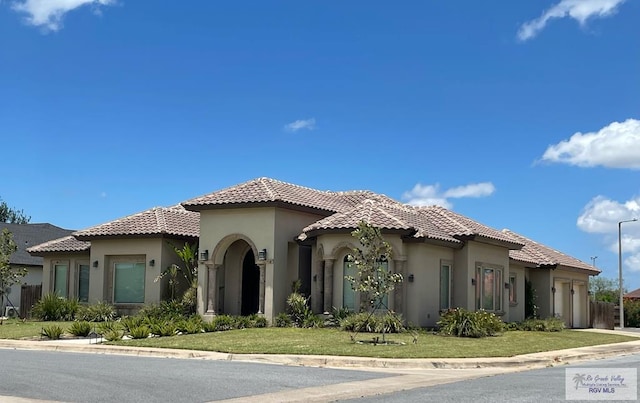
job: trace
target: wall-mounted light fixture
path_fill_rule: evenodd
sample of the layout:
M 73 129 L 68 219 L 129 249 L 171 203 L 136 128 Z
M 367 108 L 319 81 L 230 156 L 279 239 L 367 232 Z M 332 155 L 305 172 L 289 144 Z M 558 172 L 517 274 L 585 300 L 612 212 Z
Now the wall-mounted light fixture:
M 475 286 L 476 284 L 476 280 L 475 278 L 471 278 L 471 285 Z
M 205 261 L 209 259 L 209 254 L 208 250 L 205 249 L 204 251 L 200 252 L 200 259 L 201 261 Z
M 408 281 L 412 283 L 413 281 L 414 283 L 414 274 L 409 274 L 408 279 Z
M 505 282 L 504 285 L 505 289 L 510 289 L 510 284 L 507 282 Z
M 267 256 L 267 250 L 265 249 L 261 249 L 263 250 L 258 251 L 258 260 L 262 261 L 266 260 Z
M 551 288 L 552 293 L 554 293 L 555 295 L 556 289 L 555 287 L 554 287 Z
M 572 287 L 572 289 L 570 291 L 573 296 L 575 292 L 575 291 Z
M 155 259 L 151 259 L 149 262 L 149 266 L 154 267 L 155 265 Z
M 93 263 L 93 267 L 96 268 L 97 268 L 99 264 L 98 260 L 95 260 Z

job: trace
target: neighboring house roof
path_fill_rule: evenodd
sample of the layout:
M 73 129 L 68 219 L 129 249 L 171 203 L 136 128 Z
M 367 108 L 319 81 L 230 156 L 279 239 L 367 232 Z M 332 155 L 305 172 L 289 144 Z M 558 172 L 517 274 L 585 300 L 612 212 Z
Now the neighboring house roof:
M 501 231 L 517 239 L 525 245 L 521 250 L 510 250 L 510 258 L 516 261 L 528 264 L 533 264 L 538 267 L 549 266 L 563 266 L 580 269 L 592 272 L 595 275 L 601 271 L 582 261 L 539 243 L 507 229 Z
M 623 295 L 624 298 L 635 299 L 640 299 L 640 288 L 630 292 Z
M 79 240 L 85 241 L 98 238 L 114 238 L 168 236 L 195 238 L 199 237 L 199 213 L 186 210 L 183 206 L 178 205 L 170 207 L 157 207 L 135 214 L 79 231 L 74 232 L 73 235 Z
M 40 244 L 44 242 L 71 234 L 73 230 L 64 229 L 48 223 L 20 224 L 0 223 L 0 231 L 6 228 L 13 234 L 13 239 L 17 247 L 17 251 L 10 256 L 10 263 L 17 265 L 40 266 L 43 264 L 43 258 L 31 255 L 26 251 L 29 247 Z
M 26 249 L 31 254 L 37 256 L 48 253 L 56 253 L 65 252 L 69 253 L 80 252 L 86 252 L 90 250 L 91 242 L 77 240 L 74 236 L 70 235 L 65 237 L 60 238 L 36 245 Z

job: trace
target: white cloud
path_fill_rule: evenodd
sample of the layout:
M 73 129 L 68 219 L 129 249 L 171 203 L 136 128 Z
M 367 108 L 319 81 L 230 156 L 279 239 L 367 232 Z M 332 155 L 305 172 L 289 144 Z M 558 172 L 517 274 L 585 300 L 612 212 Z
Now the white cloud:
M 615 13 L 620 5 L 626 0 L 562 0 L 545 11 L 541 16 L 525 23 L 521 26 L 518 32 L 518 37 L 521 41 L 525 41 L 534 37 L 545 28 L 548 22 L 552 19 L 569 17 L 579 22 L 583 27 L 590 18 L 599 18 L 609 16 Z
M 613 253 L 618 254 L 618 222 L 629 220 L 636 218 L 640 219 L 640 196 L 634 198 L 625 202 L 620 202 L 601 196 L 597 196 L 588 203 L 583 210 L 582 214 L 577 218 L 577 226 L 582 230 L 589 233 L 601 234 L 603 237 L 603 242 L 609 245 L 609 250 Z M 640 221 L 621 224 L 622 232 L 621 241 L 623 252 L 628 257 L 624 259 L 625 268 L 631 271 L 640 271 Z
M 51 31 L 56 31 L 62 28 L 62 20 L 65 14 L 77 8 L 87 5 L 93 6 L 95 12 L 99 13 L 99 7 L 109 5 L 115 4 L 116 0 L 18 0 L 12 3 L 12 8 L 16 11 L 26 14 L 26 20 L 28 24 L 41 27 Z
M 577 132 L 568 139 L 554 145 L 549 146 L 542 157 L 542 161 L 556 162 L 583 167 L 601 166 L 611 168 L 617 168 L 640 169 L 640 120 L 629 119 L 621 123 L 614 122 L 596 132 L 584 133 Z
M 297 120 L 293 122 L 286 124 L 284 127 L 286 131 L 295 132 L 299 130 L 305 129 L 308 130 L 314 130 L 316 121 L 314 117 L 309 119 L 303 120 Z
M 495 192 L 495 188 L 493 184 L 489 182 L 478 183 L 460 186 L 441 191 L 439 184 L 431 185 L 423 185 L 419 183 L 414 186 L 412 190 L 405 192 L 402 197 L 408 204 L 420 206 L 438 205 L 447 208 L 451 208 L 452 204 L 448 199 L 452 198 L 481 197 L 489 196 Z

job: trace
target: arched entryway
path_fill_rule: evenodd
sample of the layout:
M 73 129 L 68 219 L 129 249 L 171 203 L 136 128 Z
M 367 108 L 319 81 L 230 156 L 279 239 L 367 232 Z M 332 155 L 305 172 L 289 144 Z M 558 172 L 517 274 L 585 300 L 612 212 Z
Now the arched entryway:
M 249 315 L 260 312 L 259 311 L 260 279 L 260 270 L 255 261 L 255 257 L 252 250 L 248 250 L 245 254 L 242 265 L 242 279 L 241 302 L 241 315 Z

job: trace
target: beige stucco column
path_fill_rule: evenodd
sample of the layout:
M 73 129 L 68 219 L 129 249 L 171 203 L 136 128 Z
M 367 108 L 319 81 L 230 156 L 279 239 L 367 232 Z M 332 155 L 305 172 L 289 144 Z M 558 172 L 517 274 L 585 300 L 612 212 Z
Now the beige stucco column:
M 403 281 L 395 284 L 393 293 L 394 311 L 398 313 L 404 313 L 404 299 L 405 288 L 404 283 L 408 280 L 405 273 L 405 269 L 406 259 L 402 259 L 394 259 L 394 267 L 395 272 L 402 275 Z
M 206 314 L 211 315 L 217 315 L 217 273 L 219 265 L 216 265 L 212 263 L 206 262 L 205 264 L 207 268 L 207 297 Z
M 332 308 L 333 292 L 333 271 L 334 259 L 324 259 L 324 314 L 330 313 Z
M 259 305 L 258 314 L 264 314 L 265 306 L 265 292 L 266 270 L 266 263 L 258 263 L 259 271 Z

